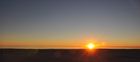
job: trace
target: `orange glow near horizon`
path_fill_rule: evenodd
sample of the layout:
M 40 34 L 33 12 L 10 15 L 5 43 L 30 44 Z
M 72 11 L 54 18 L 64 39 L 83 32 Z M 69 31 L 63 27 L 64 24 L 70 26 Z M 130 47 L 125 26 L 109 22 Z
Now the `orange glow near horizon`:
M 36 49 L 47 49 L 54 48 L 58 49 L 56 48 L 61 49 L 61 48 L 68 49 L 86 49 L 88 51 L 93 51 L 97 49 L 128 49 L 126 48 L 130 49 L 128 48 L 133 49 L 140 49 L 140 46 L 138 45 L 133 45 L 127 44 L 129 45 L 123 44 L 112 43 L 106 42 L 99 42 L 91 40 L 89 41 L 81 43 L 83 42 L 80 43 L 80 42 L 69 43 L 65 42 L 66 43 L 62 42 L 57 43 L 49 42 L 43 42 L 45 43 L 39 42 L 15 42 L 17 41 L 13 42 L 8 41 L 10 42 L 7 41 L 6 43 L 6 41 L 0 42 L 0 48 L 24 48 L 31 49 L 29 48 L 33 49 L 31 48 Z
M 89 43 L 88 45 L 87 43 L 87 48 L 91 50 L 95 48 L 95 44 L 91 43 Z

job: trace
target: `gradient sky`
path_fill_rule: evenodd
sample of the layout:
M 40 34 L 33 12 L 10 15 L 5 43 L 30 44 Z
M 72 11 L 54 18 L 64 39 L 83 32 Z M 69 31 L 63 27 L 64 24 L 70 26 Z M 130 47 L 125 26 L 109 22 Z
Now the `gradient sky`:
M 0 14 L 1 12 L 0 19 L 0 47 L 17 48 L 21 47 L 24 48 L 82 48 L 86 43 L 91 42 L 95 43 L 100 45 L 101 48 L 140 48 L 140 0 L 0 0 L 0 9 L 1 7 Z M 101 47 L 101 44 L 105 44 L 103 45 Z

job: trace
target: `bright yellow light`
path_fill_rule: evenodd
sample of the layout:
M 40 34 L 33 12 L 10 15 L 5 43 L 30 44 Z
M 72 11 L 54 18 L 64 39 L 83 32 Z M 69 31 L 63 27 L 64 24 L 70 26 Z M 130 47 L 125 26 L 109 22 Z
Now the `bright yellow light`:
M 96 46 L 92 43 L 90 43 L 87 45 L 88 49 L 94 49 L 95 47 Z

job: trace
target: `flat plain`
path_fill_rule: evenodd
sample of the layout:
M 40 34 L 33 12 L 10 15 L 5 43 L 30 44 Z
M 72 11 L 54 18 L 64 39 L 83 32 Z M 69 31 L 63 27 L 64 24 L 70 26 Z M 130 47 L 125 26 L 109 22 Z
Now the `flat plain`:
M 0 49 L 0 62 L 140 62 L 140 49 L 97 49 L 93 51 L 82 49 Z

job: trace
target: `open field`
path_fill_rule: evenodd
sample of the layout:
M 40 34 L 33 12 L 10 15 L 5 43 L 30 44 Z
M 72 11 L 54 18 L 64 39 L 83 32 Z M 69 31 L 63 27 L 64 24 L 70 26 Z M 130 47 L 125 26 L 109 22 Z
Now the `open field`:
M 0 52 L 0 58 L 1 56 L 0 62 L 140 62 L 140 49 L 99 49 L 92 51 L 81 49 L 1 49 Z

